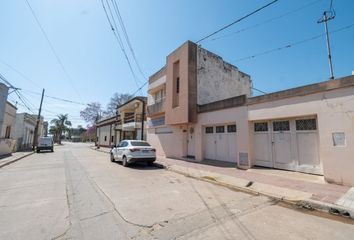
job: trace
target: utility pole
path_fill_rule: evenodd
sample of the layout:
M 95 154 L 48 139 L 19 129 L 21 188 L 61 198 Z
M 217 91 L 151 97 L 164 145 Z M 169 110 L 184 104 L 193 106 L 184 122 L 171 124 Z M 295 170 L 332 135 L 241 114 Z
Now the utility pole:
M 324 23 L 325 27 L 326 37 L 327 48 L 328 52 L 328 56 L 330 71 L 330 79 L 334 79 L 333 67 L 332 62 L 332 57 L 331 52 L 329 35 L 328 30 L 328 24 L 327 22 L 335 18 L 335 12 L 333 11 L 326 11 L 323 13 L 323 17 L 319 20 L 318 19 L 317 23 Z
M 37 147 L 38 131 L 39 125 L 41 113 L 42 106 L 43 100 L 45 89 L 43 89 L 42 92 L 40 105 L 38 114 L 37 119 L 36 125 L 34 133 L 33 144 L 32 150 L 35 151 L 36 145 Z
M 144 126 L 145 110 L 145 101 L 143 100 L 141 100 L 142 104 L 142 111 L 141 126 L 141 140 L 144 140 Z

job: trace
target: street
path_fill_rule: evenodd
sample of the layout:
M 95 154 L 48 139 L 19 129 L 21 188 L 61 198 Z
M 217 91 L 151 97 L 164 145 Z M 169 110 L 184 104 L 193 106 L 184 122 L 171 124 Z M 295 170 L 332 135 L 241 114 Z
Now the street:
M 90 149 L 88 144 L 65 142 L 63 146 L 56 146 L 54 153 L 48 152 L 35 154 L 0 169 L 0 239 L 204 239 L 351 239 L 354 235 L 354 223 L 349 219 L 330 217 L 323 215 L 292 208 L 263 196 L 256 196 L 230 190 L 226 188 L 190 178 L 162 169 L 157 165 L 150 167 L 143 165 L 136 165 L 126 168 L 117 163 L 111 163 L 108 154 Z

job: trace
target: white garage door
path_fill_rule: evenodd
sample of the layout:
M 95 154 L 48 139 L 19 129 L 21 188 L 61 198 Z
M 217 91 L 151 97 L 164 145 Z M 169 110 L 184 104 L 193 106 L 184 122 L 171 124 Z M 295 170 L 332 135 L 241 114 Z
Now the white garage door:
M 237 155 L 236 140 L 237 136 L 236 131 L 236 124 L 226 124 L 224 125 L 209 126 L 204 128 L 203 146 L 205 159 L 216 160 L 231 162 L 237 163 Z
M 322 168 L 319 160 L 318 147 L 318 142 L 317 123 L 316 118 L 304 118 L 302 119 L 276 120 L 272 121 L 258 122 L 254 123 L 253 149 L 255 164 L 256 165 L 303 172 L 309 173 L 322 174 Z

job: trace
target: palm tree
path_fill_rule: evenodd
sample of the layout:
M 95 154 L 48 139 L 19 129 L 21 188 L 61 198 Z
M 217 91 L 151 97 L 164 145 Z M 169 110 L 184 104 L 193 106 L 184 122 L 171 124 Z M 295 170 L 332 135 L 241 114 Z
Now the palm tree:
M 68 114 L 58 114 L 56 119 L 51 120 L 51 123 L 55 125 L 51 127 L 51 129 L 55 138 L 57 138 L 57 141 L 60 145 L 61 143 L 61 138 L 64 131 L 68 131 L 69 127 L 72 125 L 70 121 L 68 119 Z

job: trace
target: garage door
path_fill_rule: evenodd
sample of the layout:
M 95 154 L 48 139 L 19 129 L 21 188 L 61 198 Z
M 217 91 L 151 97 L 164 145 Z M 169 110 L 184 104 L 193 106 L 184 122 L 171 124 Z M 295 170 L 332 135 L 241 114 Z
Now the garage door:
M 312 118 L 278 120 L 259 122 L 254 122 L 253 141 L 253 149 L 255 165 L 310 173 L 318 174 L 322 174 L 322 168 L 319 160 L 318 147 L 317 119 L 312 117 Z
M 237 155 L 236 140 L 237 136 L 236 131 L 236 124 L 226 124 L 224 125 L 208 126 L 204 128 L 203 146 L 204 152 L 204 159 L 232 162 L 237 163 Z

